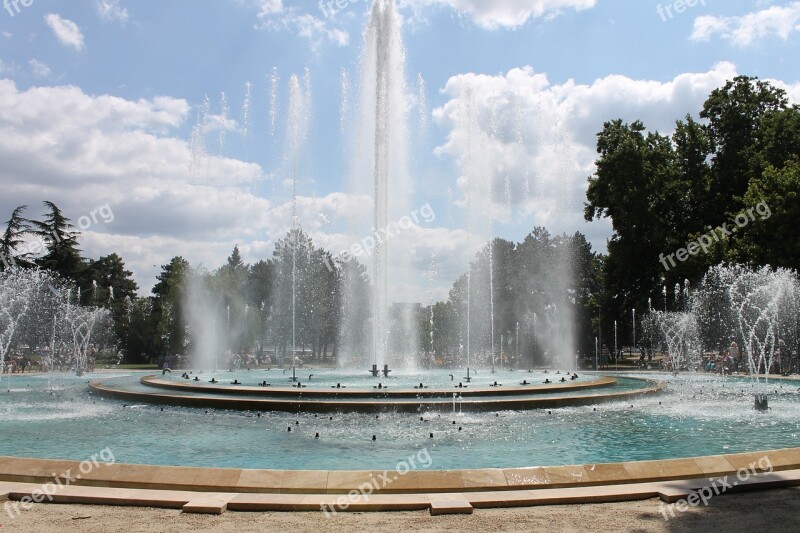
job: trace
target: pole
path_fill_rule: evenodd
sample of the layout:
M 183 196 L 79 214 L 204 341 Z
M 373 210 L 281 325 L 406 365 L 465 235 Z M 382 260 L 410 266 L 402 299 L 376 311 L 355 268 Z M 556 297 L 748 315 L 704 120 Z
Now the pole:
M 599 370 L 598 361 L 598 348 L 599 344 L 598 337 L 596 337 L 595 340 L 595 370 Z
M 631 356 L 632 354 L 632 350 L 636 345 L 636 310 L 634 307 L 632 310 L 632 339 Z
M 602 340 L 602 308 L 598 305 L 598 330 L 599 328 L 598 336 L 596 339 L 596 345 Z M 596 370 L 599 370 L 597 359 L 597 345 L 596 348 Z

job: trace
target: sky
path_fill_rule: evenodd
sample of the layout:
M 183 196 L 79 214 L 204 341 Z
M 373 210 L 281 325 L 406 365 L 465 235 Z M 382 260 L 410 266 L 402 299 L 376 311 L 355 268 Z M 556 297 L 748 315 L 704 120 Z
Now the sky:
M 298 223 L 322 246 L 336 254 L 369 240 L 362 221 L 371 213 L 371 198 L 352 184 L 356 138 L 362 37 L 371 0 L 213 0 L 6 0 L 0 8 L 0 220 L 6 220 L 16 206 L 27 204 L 29 218 L 42 216 L 42 200 L 54 201 L 81 231 L 84 256 L 96 258 L 116 251 L 134 274 L 142 295 L 149 293 L 162 266 L 178 255 L 211 270 L 221 266 L 236 244 L 247 263 L 270 258 L 275 244 L 292 226 L 292 176 L 296 177 Z M 482 239 L 494 235 L 519 242 L 538 225 L 555 234 L 582 232 L 601 253 L 612 233 L 610 220 L 583 221 L 587 179 L 594 171 L 596 136 L 608 120 L 643 121 L 649 130 L 670 134 L 677 119 L 698 113 L 710 92 L 739 74 L 757 76 L 785 89 L 793 103 L 800 103 L 800 1 L 717 0 L 397 0 L 404 44 L 408 199 L 391 217 L 392 248 L 409 259 L 408 268 L 392 279 L 392 300 L 424 302 L 445 296 Z M 479 173 L 489 186 L 487 195 L 469 200 L 491 221 L 473 236 L 467 213 L 468 172 Z M 303 139 L 293 166 L 289 163 L 293 76 L 305 107 Z M 371 255 L 365 251 L 358 259 L 370 265 Z

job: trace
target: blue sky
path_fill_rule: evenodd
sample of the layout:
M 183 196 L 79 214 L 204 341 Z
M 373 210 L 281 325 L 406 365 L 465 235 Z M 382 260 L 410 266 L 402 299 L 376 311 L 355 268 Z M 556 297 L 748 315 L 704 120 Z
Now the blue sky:
M 368 7 L 367 0 L 344 2 L 342 10 L 327 18 L 317 2 L 281 0 L 157 1 L 103 0 L 7 2 L 0 15 L 0 219 L 19 204 L 31 204 L 30 216 L 37 216 L 41 200 L 55 200 L 74 221 L 105 204 L 114 209 L 113 221 L 92 222 L 84 231 L 83 250 L 92 257 L 118 250 L 134 272 L 144 292 L 150 289 L 159 266 L 176 254 L 213 269 L 237 243 L 249 261 L 270 257 L 273 244 L 291 225 L 284 158 L 288 84 L 291 74 L 310 75 L 311 108 L 298 185 L 300 219 L 317 241 L 336 253 L 364 237 L 356 228 L 369 208 L 348 184 L 362 33 Z M 465 242 L 464 85 L 468 85 L 479 123 L 470 149 L 494 192 L 483 207 L 493 221 L 483 232 L 521 240 L 537 224 L 555 232 L 583 231 L 601 252 L 610 233 L 609 222 L 584 223 L 581 214 L 586 178 L 593 172 L 594 138 L 605 120 L 642 118 L 650 128 L 669 133 L 676 118 L 697 112 L 709 92 L 737 74 L 756 75 L 785 87 L 795 103 L 800 99 L 797 58 L 800 47 L 800 1 L 695 0 L 678 13 L 679 2 L 637 0 L 407 0 L 397 2 L 404 21 L 410 157 L 409 172 L 415 191 L 407 208 L 431 204 L 436 220 L 419 220 L 397 241 L 413 267 L 395 280 L 395 298 L 426 300 L 431 294 L 442 298 L 471 255 Z M 202 151 L 192 139 L 206 95 L 210 101 Z M 427 131 L 420 132 L 417 75 L 425 79 Z M 343 69 L 351 81 L 343 133 L 340 126 Z M 270 120 L 270 75 L 279 76 L 274 132 Z M 246 82 L 252 85 L 246 136 L 243 109 Z M 431 283 L 426 270 L 435 253 L 439 274 Z M 230 112 L 222 118 L 220 93 L 225 92 Z

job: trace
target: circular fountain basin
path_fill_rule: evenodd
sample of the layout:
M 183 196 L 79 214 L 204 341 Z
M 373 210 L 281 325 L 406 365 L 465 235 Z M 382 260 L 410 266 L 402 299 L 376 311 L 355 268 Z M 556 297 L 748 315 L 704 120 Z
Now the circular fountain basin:
M 230 372 L 197 376 L 197 380 L 171 377 L 145 376 L 138 379 L 122 378 L 93 381 L 90 388 L 99 395 L 131 402 L 135 401 L 191 407 L 207 407 L 232 410 L 324 413 L 337 412 L 378 412 L 385 411 L 415 413 L 433 410 L 444 411 L 452 410 L 465 411 L 514 410 L 589 405 L 613 399 L 620 400 L 659 392 L 664 386 L 654 382 L 589 375 L 572 379 L 561 373 L 505 372 L 489 373 L 468 383 L 455 381 L 447 371 L 435 371 L 424 374 L 424 380 L 415 374 L 380 380 L 364 378 L 328 371 L 317 371 L 308 386 L 302 383 L 290 385 L 282 371 L 267 372 Z M 251 383 L 271 374 L 272 379 L 269 384 L 265 378 L 257 387 Z
M 393 468 L 411 452 L 428 449 L 434 470 L 519 467 L 667 459 L 796 447 L 800 445 L 800 383 L 790 380 L 757 385 L 744 378 L 721 379 L 713 376 L 615 375 L 616 385 L 581 391 L 563 392 L 564 396 L 636 391 L 659 379 L 669 381 L 662 394 L 647 394 L 633 398 L 597 398 L 594 404 L 526 410 L 471 411 L 466 403 L 442 405 L 409 412 L 390 410 L 378 413 L 344 412 L 323 415 L 299 409 L 287 411 L 245 411 L 204 407 L 160 406 L 148 402 L 102 398 L 87 387 L 89 380 L 150 391 L 160 391 L 140 383 L 143 373 L 116 376 L 96 374 L 79 378 L 72 376 L 14 376 L 10 381 L 10 393 L 0 394 L 0 455 L 82 460 L 109 446 L 118 462 L 232 468 L 324 470 L 380 469 Z M 753 409 L 753 393 L 768 391 L 771 411 L 761 414 Z M 509 383 L 526 375 L 518 372 L 498 375 L 498 382 Z M 241 399 L 236 393 L 211 395 Z M 597 379 L 586 375 L 584 384 Z

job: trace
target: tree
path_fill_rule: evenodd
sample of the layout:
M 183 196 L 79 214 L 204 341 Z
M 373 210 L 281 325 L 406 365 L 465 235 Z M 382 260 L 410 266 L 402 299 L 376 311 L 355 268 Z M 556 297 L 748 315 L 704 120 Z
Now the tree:
M 761 122 L 768 114 L 787 109 L 786 92 L 754 77 L 738 76 L 710 94 L 699 116 L 708 121 L 706 130 L 714 152 L 710 187 L 711 201 L 708 208 L 716 220 L 723 220 L 726 215 L 740 210 L 743 206 L 741 199 L 747 189 L 750 178 L 763 172 L 760 159 L 756 155 Z
M 796 270 L 800 269 L 800 242 L 797 238 L 797 222 L 800 218 L 800 158 L 796 157 L 780 170 L 769 166 L 762 177 L 751 180 L 749 187 L 744 197 L 744 204 L 755 207 L 750 223 L 743 228 L 731 251 L 730 260 L 756 266 L 768 264 L 774 267 L 784 267 Z
M 27 206 L 23 205 L 17 207 L 12 213 L 11 217 L 6 223 L 6 229 L 0 239 L 0 271 L 17 266 L 22 267 L 28 267 L 32 265 L 28 260 L 30 253 L 18 253 L 24 242 L 24 236 L 29 230 L 29 222 L 22 215 Z
M 182 306 L 183 286 L 191 265 L 183 258 L 178 256 L 173 258 L 168 264 L 162 266 L 162 271 L 157 277 L 158 281 L 152 291 L 155 297 L 153 303 L 152 312 L 155 323 L 157 335 L 160 341 L 159 350 L 161 355 L 181 353 L 183 349 L 185 320 Z
M 645 127 L 639 120 L 628 126 L 617 120 L 605 124 L 602 132 L 598 134 L 598 151 L 600 155 L 595 176 L 589 178 L 585 215 L 586 221 L 606 217 L 611 217 L 614 234 L 608 244 L 609 255 L 604 264 L 607 285 L 597 304 L 612 316 L 624 316 L 634 308 L 642 308 L 648 298 L 657 298 L 659 281 L 664 273 L 659 262 L 659 255 L 672 250 L 681 239 L 677 233 L 681 224 L 673 213 L 676 205 L 680 205 L 680 159 L 674 150 L 670 139 L 656 133 L 645 134 Z M 686 129 L 687 136 L 693 133 L 690 124 Z M 684 165 L 690 166 L 691 157 L 687 156 Z
M 84 270 L 85 266 L 77 241 L 79 233 L 74 231 L 71 222 L 53 202 L 45 201 L 44 204 L 48 210 L 43 221 L 30 220 L 30 224 L 32 229 L 31 233 L 42 241 L 46 247 L 46 253 L 36 260 L 36 264 L 41 267 L 55 272 L 67 279 L 77 280 L 79 276 Z M 86 287 L 81 287 L 82 291 Z
M 255 333 L 254 329 L 257 323 L 255 314 L 250 314 L 250 307 L 245 294 L 248 270 L 242 259 L 237 244 L 234 248 L 225 265 L 216 272 L 214 278 L 215 283 L 222 297 L 223 305 L 229 318 L 228 322 L 229 326 L 227 347 L 234 353 L 244 353 L 252 344 Z
M 136 298 L 138 286 L 133 279 L 133 273 L 126 269 L 124 261 L 115 253 L 90 261 L 87 266 L 86 271 L 91 281 L 95 282 L 98 288 L 94 305 L 100 305 L 113 307 L 114 303 L 122 302 L 127 297 Z

